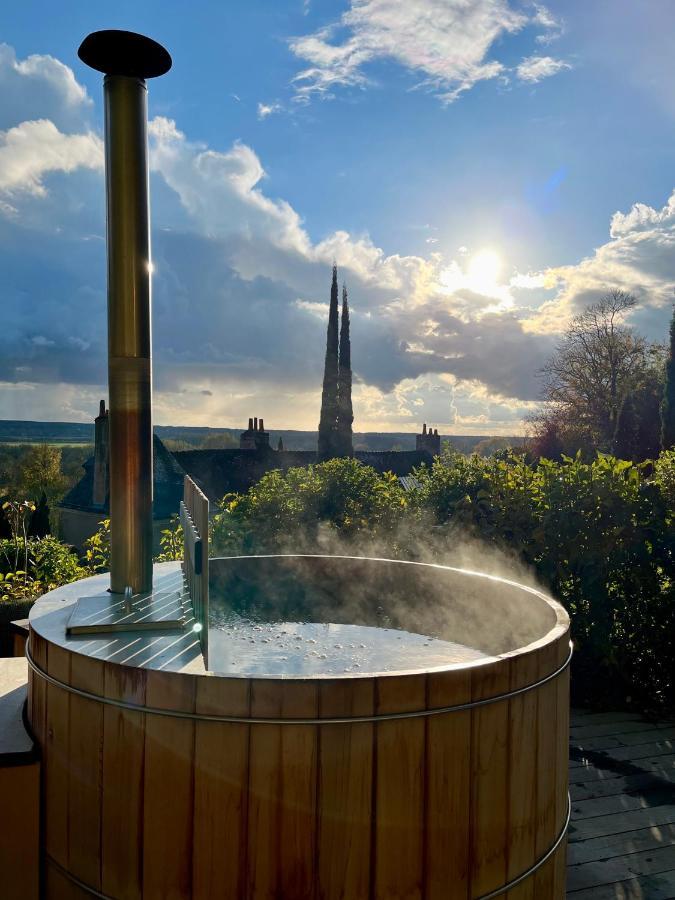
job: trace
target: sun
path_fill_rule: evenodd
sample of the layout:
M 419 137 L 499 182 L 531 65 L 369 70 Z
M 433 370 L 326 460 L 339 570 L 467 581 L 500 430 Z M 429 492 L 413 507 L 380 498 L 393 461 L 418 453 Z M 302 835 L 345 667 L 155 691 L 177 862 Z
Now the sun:
M 491 294 L 499 287 L 499 278 L 502 268 L 502 260 L 499 254 L 492 250 L 484 249 L 473 255 L 466 270 L 467 280 L 470 287 L 478 293 Z

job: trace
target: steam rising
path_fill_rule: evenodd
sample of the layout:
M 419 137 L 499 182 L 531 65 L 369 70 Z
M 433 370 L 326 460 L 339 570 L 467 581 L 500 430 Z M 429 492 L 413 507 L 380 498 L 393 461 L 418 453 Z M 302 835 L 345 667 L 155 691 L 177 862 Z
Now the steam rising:
M 381 642 L 385 631 L 391 638 L 389 652 L 396 657 L 396 669 L 436 668 L 468 660 L 511 652 L 542 638 L 556 624 L 556 612 L 530 588 L 534 587 L 522 568 L 502 554 L 465 541 L 444 552 L 444 564 L 458 567 L 452 570 L 438 565 L 439 546 L 447 541 L 447 535 L 436 532 L 412 544 L 410 533 L 395 545 L 406 552 L 407 560 L 391 561 L 392 543 L 372 540 L 358 542 L 359 557 L 354 557 L 354 546 L 321 527 L 318 542 L 312 542 L 311 551 L 325 556 L 297 556 L 308 549 L 293 541 L 295 555 L 244 557 L 211 560 L 212 604 L 225 608 L 253 628 L 265 628 L 271 623 L 308 623 L 361 628 L 364 634 L 354 636 L 353 642 Z M 383 645 L 379 667 L 383 670 L 392 670 Z

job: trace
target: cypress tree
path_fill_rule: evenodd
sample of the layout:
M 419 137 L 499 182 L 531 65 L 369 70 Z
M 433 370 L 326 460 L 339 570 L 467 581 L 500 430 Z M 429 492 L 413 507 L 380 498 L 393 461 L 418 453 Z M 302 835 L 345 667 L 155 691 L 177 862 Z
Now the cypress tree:
M 338 409 L 338 295 L 337 268 L 335 263 L 333 269 L 327 333 L 327 337 L 320 420 L 318 438 L 318 460 L 323 461 L 333 458 L 336 454 L 336 436 Z
M 675 306 L 670 327 L 670 351 L 666 366 L 666 377 L 664 393 L 661 408 L 661 420 L 662 424 L 661 437 L 661 445 L 664 450 L 670 449 L 675 446 Z
M 338 455 L 353 457 L 352 425 L 353 421 L 352 390 L 351 352 L 350 343 L 350 321 L 347 289 L 343 283 L 341 321 L 339 347 L 338 402 L 337 432 L 338 436 Z

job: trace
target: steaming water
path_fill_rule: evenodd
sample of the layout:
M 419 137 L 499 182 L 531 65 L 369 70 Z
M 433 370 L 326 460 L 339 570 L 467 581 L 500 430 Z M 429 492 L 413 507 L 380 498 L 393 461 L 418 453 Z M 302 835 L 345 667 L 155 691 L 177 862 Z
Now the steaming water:
M 366 675 L 403 670 L 432 668 L 486 658 L 486 654 L 461 644 L 386 627 L 312 622 L 279 622 L 259 621 L 241 616 L 231 610 L 222 608 L 213 610 L 209 635 L 210 668 L 221 673 L 252 677 L 261 676 L 317 676 Z

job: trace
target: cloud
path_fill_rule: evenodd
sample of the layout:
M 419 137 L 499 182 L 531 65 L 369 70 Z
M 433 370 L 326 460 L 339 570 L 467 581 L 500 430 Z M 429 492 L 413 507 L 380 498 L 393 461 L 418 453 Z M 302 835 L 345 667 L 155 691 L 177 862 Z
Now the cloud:
M 92 133 L 68 135 L 59 131 L 52 121 L 44 120 L 26 121 L 0 134 L 0 192 L 11 193 L 24 191 L 37 196 L 46 192 L 43 182 L 44 175 L 53 172 L 71 172 L 78 168 L 103 169 L 103 149 L 101 140 Z
M 548 282 L 560 284 L 559 294 L 552 300 L 545 303 L 524 323 L 526 328 L 544 333 L 559 332 L 570 318 L 613 288 L 625 290 L 637 297 L 639 307 L 632 317 L 633 324 L 646 330 L 652 339 L 665 340 L 671 305 L 675 296 L 675 191 L 660 210 L 638 202 L 626 213 L 616 212 L 610 222 L 610 239 L 577 264 L 552 268 L 543 273 Z
M 392 60 L 422 78 L 422 84 L 436 91 L 444 102 L 451 102 L 479 81 L 496 77 L 504 68 L 501 63 L 487 57 L 493 45 L 503 35 L 520 31 L 527 23 L 529 18 L 511 7 L 506 0 L 407 0 L 406 4 L 394 0 L 351 0 L 350 7 L 336 24 L 291 41 L 291 52 L 309 65 L 294 77 L 297 98 L 306 100 L 313 95 L 329 96 L 336 87 L 363 87 L 369 82 L 363 68 L 377 60 Z
M 257 115 L 258 119 L 263 120 L 273 114 L 280 112 L 283 107 L 278 103 L 265 104 L 260 101 L 257 106 Z
M 6 44 L 0 44 L 0 129 L 4 129 L 27 118 L 26 111 L 31 119 L 51 119 L 62 131 L 79 127 L 94 106 L 88 95 L 85 88 L 77 82 L 71 69 L 50 55 L 32 55 L 23 60 L 17 60 L 14 50 Z
M 159 116 L 149 123 L 151 143 L 151 164 L 178 196 L 183 207 L 203 230 L 213 233 L 235 233 L 247 237 L 264 234 L 273 236 L 273 241 L 278 247 L 303 253 L 308 247 L 308 239 L 301 225 L 301 219 L 287 202 L 271 200 L 258 187 L 266 174 L 255 152 L 245 144 L 237 142 L 226 152 L 213 151 L 200 144 L 190 143 L 172 120 Z
M 535 3 L 535 13 L 533 20 L 534 25 L 544 28 L 543 32 L 537 36 L 536 41 L 541 44 L 549 44 L 560 37 L 564 34 L 565 28 L 563 20 L 558 18 L 546 7 Z
M 534 55 L 523 59 L 516 69 L 517 76 L 521 81 L 529 83 L 537 83 L 546 78 L 553 76 L 566 69 L 572 69 L 571 65 L 563 60 L 553 58 L 549 56 L 538 56 Z
M 354 236 L 340 230 L 313 244 L 292 206 L 265 195 L 265 170 L 253 149 L 239 142 L 222 152 L 189 141 L 172 120 L 157 118 L 150 124 L 154 222 L 153 261 L 155 269 L 153 293 L 155 375 L 159 420 L 235 424 L 261 397 L 284 418 L 280 425 L 313 426 L 317 414 L 325 338 L 325 314 L 331 262 L 336 259 L 353 301 L 353 355 L 358 391 L 373 398 L 399 392 L 402 383 L 452 377 L 458 386 L 483 380 L 494 396 L 519 396 L 527 403 L 536 390 L 533 376 L 549 344 L 521 327 L 515 315 L 494 311 L 494 297 L 444 285 L 441 276 L 447 265 L 439 253 L 427 258 L 385 254 L 367 235 Z M 105 248 L 102 240 L 89 240 L 90 224 L 50 232 L 33 241 L 33 229 L 6 219 L 0 238 L 0 257 L 7 303 L 0 340 L 0 380 L 16 384 L 79 384 L 94 395 L 105 382 Z M 92 204 L 91 187 L 75 170 L 54 185 L 54 204 L 71 192 L 78 196 L 80 212 Z M 357 422 L 368 428 L 369 406 L 357 409 Z M 49 198 L 36 196 L 33 204 L 45 204 Z

